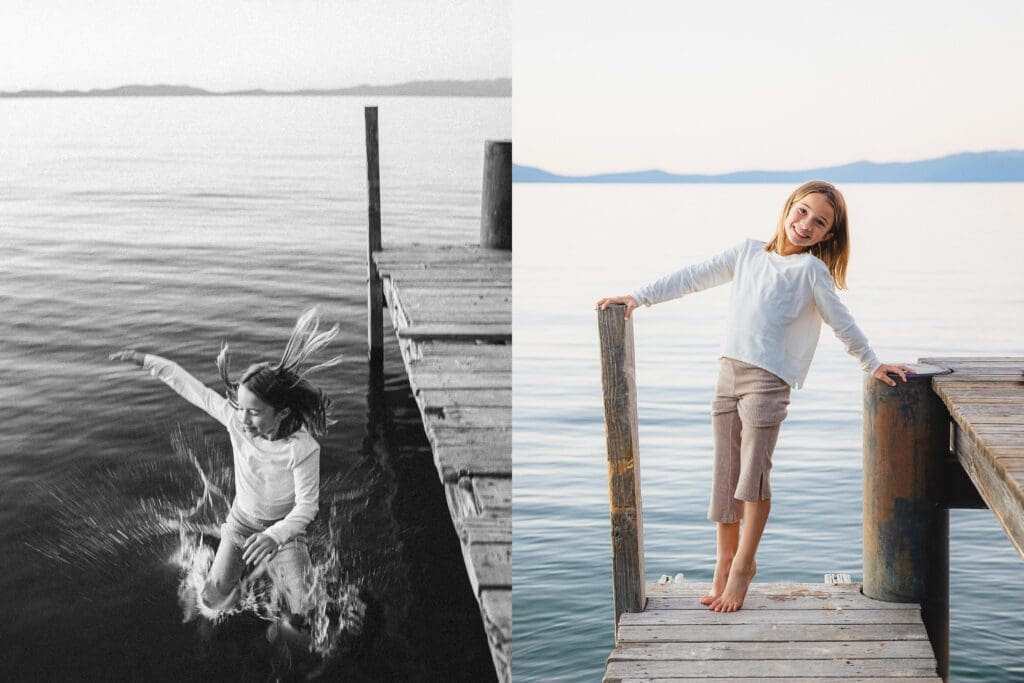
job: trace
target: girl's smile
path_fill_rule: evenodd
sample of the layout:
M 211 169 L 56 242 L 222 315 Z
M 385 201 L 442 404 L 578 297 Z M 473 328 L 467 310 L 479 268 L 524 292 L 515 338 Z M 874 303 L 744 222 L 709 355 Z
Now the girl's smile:
M 288 412 L 288 408 L 278 411 L 261 399 L 244 384 L 240 384 L 237 391 L 237 403 L 241 412 L 240 419 L 247 434 L 254 437 L 259 436 L 270 440 L 274 438 L 282 421 Z
M 785 235 L 788 243 L 783 250 L 784 255 L 802 252 L 830 237 L 830 232 L 834 222 L 834 211 L 828 200 L 821 193 L 811 193 L 794 202 L 786 218 L 785 227 Z

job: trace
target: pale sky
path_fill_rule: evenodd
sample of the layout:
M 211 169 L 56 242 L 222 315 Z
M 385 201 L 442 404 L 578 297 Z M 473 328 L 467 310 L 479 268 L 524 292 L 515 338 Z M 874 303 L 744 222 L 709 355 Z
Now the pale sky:
M 344 87 L 363 83 L 386 84 L 412 80 L 501 78 L 511 76 L 511 0 L 167 0 L 4 0 L 0 9 L 0 90 L 107 88 L 125 84 L 185 84 L 217 91 L 254 88 L 281 89 Z
M 1024 149 L 1024 3 L 1015 0 L 862 2 L 773 0 L 619 2 L 518 0 L 513 4 L 514 161 L 569 175 L 654 168 L 676 172 L 713 173 L 753 169 L 799 169 L 858 161 L 908 161 L 966 151 Z

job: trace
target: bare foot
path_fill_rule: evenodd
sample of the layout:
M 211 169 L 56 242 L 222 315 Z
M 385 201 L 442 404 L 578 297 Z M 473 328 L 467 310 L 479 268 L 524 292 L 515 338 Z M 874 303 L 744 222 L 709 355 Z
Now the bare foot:
M 712 586 L 708 593 L 700 599 L 700 603 L 704 605 L 709 605 L 722 594 L 726 586 L 733 558 L 729 557 L 725 558 L 719 557 L 717 560 Z
M 756 562 L 752 562 L 748 568 L 734 562 L 730 570 L 727 584 L 721 595 L 710 604 L 709 609 L 718 612 L 731 612 L 739 610 L 742 606 L 746 594 L 750 584 L 756 573 Z

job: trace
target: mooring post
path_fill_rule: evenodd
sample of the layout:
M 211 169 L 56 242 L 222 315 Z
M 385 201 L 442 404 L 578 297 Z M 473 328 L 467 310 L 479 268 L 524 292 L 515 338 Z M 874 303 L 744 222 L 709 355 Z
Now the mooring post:
M 940 368 L 914 375 L 909 375 L 906 384 L 896 377 L 897 387 L 892 387 L 867 375 L 864 380 L 863 511 L 864 595 L 879 600 L 920 604 L 924 623 L 939 666 L 939 676 L 948 681 L 949 661 L 949 517 L 945 504 L 945 474 L 949 440 L 949 414 L 931 387 L 931 377 L 944 371 Z
M 512 250 L 512 143 L 508 140 L 486 140 L 485 145 L 485 152 L 480 239 L 480 246 L 486 248 Z
M 616 632 L 622 612 L 643 612 L 645 601 L 643 541 L 635 367 L 635 356 L 632 321 L 624 318 L 625 306 L 615 305 L 598 312 L 608 467 L 613 571 L 613 588 Z
M 382 249 L 381 228 L 378 120 L 378 107 L 364 107 L 365 121 L 368 189 L 368 247 L 367 252 L 368 286 L 368 356 L 370 364 L 371 376 L 383 375 L 383 289 L 381 279 L 377 269 L 373 254 Z

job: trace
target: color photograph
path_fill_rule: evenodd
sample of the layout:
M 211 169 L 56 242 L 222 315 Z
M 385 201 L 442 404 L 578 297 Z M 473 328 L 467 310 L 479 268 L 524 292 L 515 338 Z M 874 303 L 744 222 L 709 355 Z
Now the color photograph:
M 1024 11 L 1015 3 L 656 3 L 623 6 L 528 2 L 516 4 L 514 83 L 515 320 L 513 431 L 514 678 L 518 681 L 779 680 L 1024 680 L 1020 658 L 1024 605 L 1016 589 L 1022 568 L 1021 400 L 1024 191 L 1024 99 L 1014 84 L 1024 70 L 1015 37 L 1024 29 Z

